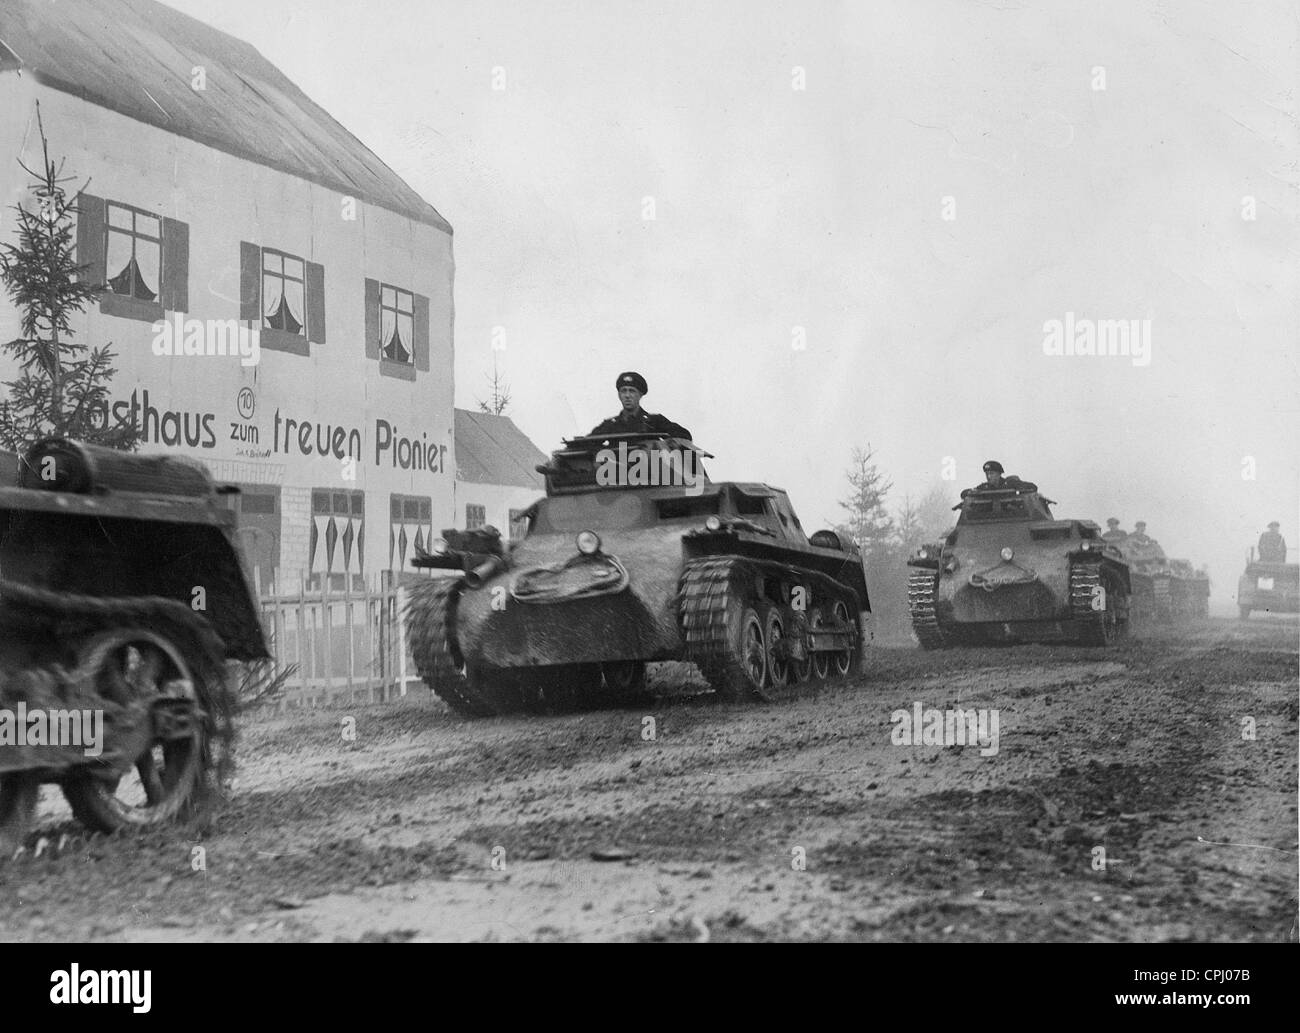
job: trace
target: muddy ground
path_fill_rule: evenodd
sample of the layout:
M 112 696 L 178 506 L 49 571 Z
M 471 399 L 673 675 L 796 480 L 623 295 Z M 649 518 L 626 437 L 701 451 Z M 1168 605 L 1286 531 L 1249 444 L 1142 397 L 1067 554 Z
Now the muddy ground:
M 778 706 L 722 705 L 679 665 L 657 668 L 658 704 L 559 717 L 458 718 L 422 689 L 394 704 L 294 712 L 245 722 L 235 796 L 207 824 L 121 837 L 85 836 L 47 788 L 41 827 L 24 855 L 0 868 L 0 938 L 7 940 L 652 940 L 1295 941 L 1297 937 L 1297 626 L 1294 620 L 1206 620 L 1183 632 L 1133 640 L 1114 650 L 1031 646 L 925 654 L 913 648 L 874 649 L 868 674 Z M 998 710 L 998 748 L 895 743 L 902 729 L 890 714 L 916 705 Z

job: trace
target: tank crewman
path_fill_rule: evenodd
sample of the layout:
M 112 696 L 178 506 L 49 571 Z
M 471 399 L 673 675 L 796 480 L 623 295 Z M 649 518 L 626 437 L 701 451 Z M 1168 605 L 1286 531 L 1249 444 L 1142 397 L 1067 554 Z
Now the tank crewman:
M 1269 523 L 1267 531 L 1261 534 L 1258 544 L 1258 554 L 1261 562 L 1286 563 L 1287 546 L 1286 541 L 1279 531 L 1280 522 L 1274 521 Z
M 1145 531 L 1147 524 L 1143 521 L 1137 521 L 1135 524 L 1135 530 L 1132 534 L 1128 536 L 1128 540 L 1133 544 L 1144 547 L 1150 545 L 1156 544 L 1154 539 L 1147 535 Z
M 622 408 L 620 412 L 599 424 L 591 431 L 591 435 L 638 433 L 655 433 L 691 440 L 691 432 L 662 415 L 649 413 L 640 408 L 640 400 L 648 391 L 647 382 L 638 372 L 621 372 L 616 379 L 616 388 Z
M 1128 537 L 1128 533 L 1119 528 L 1120 519 L 1112 517 L 1107 519 L 1108 530 L 1101 535 L 1103 540 L 1116 542 L 1122 541 Z
M 993 491 L 1027 487 L 1027 484 L 1015 475 L 1004 475 L 1004 468 L 998 460 L 988 460 L 983 465 L 983 471 L 986 477 L 985 483 L 981 484 L 970 490 L 976 492 Z

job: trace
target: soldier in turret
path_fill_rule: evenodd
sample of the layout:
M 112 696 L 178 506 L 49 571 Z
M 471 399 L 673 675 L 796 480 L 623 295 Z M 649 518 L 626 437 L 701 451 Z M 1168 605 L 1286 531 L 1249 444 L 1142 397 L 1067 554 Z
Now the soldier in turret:
M 1124 540 L 1129 537 L 1127 532 L 1123 531 L 1119 526 L 1120 520 L 1117 518 L 1112 517 L 1107 519 L 1108 530 L 1101 535 L 1103 540 L 1113 542 L 1119 542 Z
M 620 412 L 599 424 L 591 431 L 591 435 L 638 433 L 660 433 L 668 436 L 691 440 L 691 434 L 687 429 L 663 416 L 646 412 L 640 407 L 640 400 L 648 391 L 648 384 L 641 374 L 630 371 L 619 374 L 616 380 L 616 388 L 622 408 Z
M 1280 522 L 1274 521 L 1269 523 L 1267 531 L 1261 534 L 1258 544 L 1258 551 L 1260 562 L 1286 563 L 1287 546 L 1286 541 L 1279 531 Z

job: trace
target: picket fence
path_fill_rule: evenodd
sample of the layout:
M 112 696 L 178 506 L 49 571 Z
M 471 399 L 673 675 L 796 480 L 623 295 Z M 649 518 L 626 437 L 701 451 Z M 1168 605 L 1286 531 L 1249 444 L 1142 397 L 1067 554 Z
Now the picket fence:
M 276 571 L 271 584 L 264 584 L 254 568 L 254 587 L 276 675 L 290 669 L 278 702 L 270 706 L 278 710 L 336 704 L 380 703 L 396 699 L 418 686 L 419 678 L 409 653 L 403 617 L 407 592 L 385 572 L 365 576 L 361 585 L 354 584 L 351 575 L 332 587 L 329 577 L 310 579 L 304 574 Z

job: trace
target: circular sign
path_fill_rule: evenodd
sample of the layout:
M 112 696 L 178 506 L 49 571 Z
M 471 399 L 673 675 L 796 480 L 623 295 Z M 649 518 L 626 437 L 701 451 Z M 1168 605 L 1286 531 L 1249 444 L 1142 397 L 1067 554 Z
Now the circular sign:
M 239 391 L 237 398 L 237 406 L 240 416 L 245 419 L 249 419 L 253 416 L 255 409 L 255 401 L 253 392 L 251 388 L 245 387 Z

